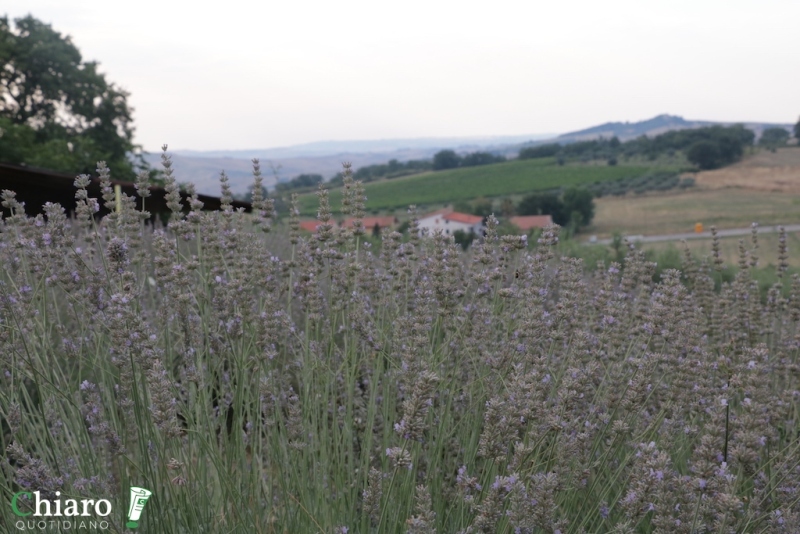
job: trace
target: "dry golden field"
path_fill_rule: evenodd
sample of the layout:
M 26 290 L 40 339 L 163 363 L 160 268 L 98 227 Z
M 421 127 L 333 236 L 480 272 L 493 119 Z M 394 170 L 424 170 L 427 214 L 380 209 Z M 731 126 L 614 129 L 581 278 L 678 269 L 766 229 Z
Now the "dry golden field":
M 616 231 L 628 234 L 654 235 L 692 232 L 696 223 L 701 221 L 706 229 L 712 225 L 722 228 L 746 228 L 754 221 L 762 225 L 787 224 L 800 223 L 800 195 L 737 188 L 719 189 L 696 189 L 686 191 L 650 195 L 619 197 L 604 197 L 596 200 L 596 217 L 588 232 L 605 238 Z
M 599 237 L 607 237 L 616 231 L 628 234 L 654 235 L 689 232 L 693 231 L 695 223 L 700 222 L 707 228 L 714 224 L 719 228 L 744 228 L 755 222 L 764 225 L 800 223 L 800 147 L 789 147 L 773 153 L 764 151 L 748 157 L 743 161 L 725 169 L 701 172 L 695 175 L 697 186 L 688 190 L 596 199 L 596 217 L 586 234 L 595 234 Z
M 789 147 L 780 149 L 775 152 L 763 151 L 746 158 L 740 163 L 721 169 L 701 172 L 696 175 L 696 181 L 698 186 L 705 189 L 717 189 L 735 187 L 751 190 L 790 193 L 800 195 L 800 147 Z

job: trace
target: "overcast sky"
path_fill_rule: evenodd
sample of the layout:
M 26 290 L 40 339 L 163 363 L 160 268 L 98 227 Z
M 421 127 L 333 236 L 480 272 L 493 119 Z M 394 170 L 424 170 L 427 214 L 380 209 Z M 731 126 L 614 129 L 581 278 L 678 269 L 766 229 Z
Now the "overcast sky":
M 409 0 L 397 2 L 343 0 L 265 2 L 234 0 L 210 3 L 157 1 L 113 2 L 106 0 L 5 0 L 0 10 L 12 19 L 29 13 L 71 37 L 86 60 L 98 60 L 106 77 L 131 93 L 130 102 L 135 109 L 136 141 L 152 152 L 167 142 L 172 149 L 238 149 L 276 147 L 312 141 L 417 137 L 510 135 L 571 131 L 609 121 L 637 121 L 667 112 L 695 120 L 794 122 L 800 113 L 800 2 L 793 0 L 708 0 L 466 1 Z

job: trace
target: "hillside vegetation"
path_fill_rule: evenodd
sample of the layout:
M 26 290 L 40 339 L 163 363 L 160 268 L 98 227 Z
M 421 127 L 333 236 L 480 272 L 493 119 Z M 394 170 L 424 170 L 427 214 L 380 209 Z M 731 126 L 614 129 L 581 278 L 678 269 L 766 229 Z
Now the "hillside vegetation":
M 618 196 L 609 195 L 596 199 L 596 216 L 589 232 L 605 238 L 615 232 L 651 235 L 692 232 L 695 223 L 700 222 L 707 228 L 714 224 L 720 229 L 749 227 L 753 221 L 762 225 L 793 224 L 800 222 L 800 200 L 797 196 L 800 191 L 800 148 L 788 147 L 773 152 L 766 150 L 747 157 L 738 163 L 721 169 L 700 172 L 694 175 L 696 186 L 686 190 L 675 190 L 658 194 Z
M 587 186 L 595 183 L 642 176 L 652 172 L 656 166 L 639 165 L 625 166 L 585 165 L 557 165 L 555 158 L 541 158 L 532 160 L 516 160 L 485 166 L 461 168 L 366 184 L 366 192 L 370 208 L 382 210 L 404 208 L 412 204 L 425 205 L 448 203 L 480 197 L 491 197 L 576 186 Z M 300 213 L 307 216 L 316 214 L 318 200 L 315 194 L 309 193 L 300 197 Z M 333 189 L 330 194 L 332 206 L 339 206 L 341 201 L 341 189 Z M 658 170 L 677 170 L 658 166 Z
M 388 168 L 360 169 L 355 174 L 363 173 L 362 181 L 377 180 L 368 192 L 373 209 L 381 210 L 406 207 L 410 204 L 437 204 L 578 186 L 591 187 L 596 195 L 611 194 L 624 194 L 628 191 L 667 190 L 678 186 L 677 165 L 690 163 L 700 169 L 718 168 L 738 161 L 753 143 L 754 132 L 740 125 L 729 127 L 716 126 L 667 132 L 652 138 L 643 136 L 623 143 L 617 137 L 565 144 L 553 143 L 522 149 L 516 161 L 502 161 L 502 157 L 486 153 L 474 161 L 462 158 L 453 150 L 443 150 L 435 155 L 432 167 L 437 173 L 426 173 L 390 181 L 376 179 L 380 176 L 389 177 Z M 310 191 L 300 199 L 301 212 L 309 216 L 316 211 L 316 196 Z M 409 172 L 396 161 L 392 160 L 399 172 Z M 331 200 L 338 201 L 338 192 L 334 191 Z M 618 182 L 614 187 L 603 185 L 611 181 Z M 685 186 L 691 186 L 693 182 L 685 182 Z
M 736 162 L 744 155 L 746 148 L 752 145 L 755 137 L 754 132 L 741 125 L 728 127 L 718 126 L 670 131 L 654 137 L 641 136 L 623 143 L 617 137 L 596 139 L 565 144 L 558 143 L 546 144 L 522 149 L 519 154 L 519 159 L 532 159 L 544 157 L 556 157 L 559 162 L 578 161 L 607 160 L 610 165 L 615 165 L 620 158 L 644 157 L 652 161 L 664 156 L 673 157 L 680 153 L 689 162 L 701 169 L 714 169 Z M 777 129 L 781 131 L 788 135 L 785 130 Z

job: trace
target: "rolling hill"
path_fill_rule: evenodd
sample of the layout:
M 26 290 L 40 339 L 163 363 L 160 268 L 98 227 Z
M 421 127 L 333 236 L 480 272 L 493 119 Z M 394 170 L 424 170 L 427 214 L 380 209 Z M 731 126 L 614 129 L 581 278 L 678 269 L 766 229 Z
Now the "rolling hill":
M 401 162 L 417 159 L 429 159 L 441 149 L 454 149 L 461 153 L 488 150 L 514 158 L 521 148 L 548 143 L 569 143 L 577 141 L 616 136 L 622 141 L 643 135 L 652 136 L 671 130 L 693 128 L 724 123 L 684 119 L 678 116 L 663 114 L 646 120 L 634 122 L 611 122 L 557 136 L 537 134 L 514 136 L 393 139 L 362 141 L 327 141 L 275 148 L 244 150 L 222 150 L 202 151 L 182 150 L 172 151 L 175 171 L 179 181 L 194 182 L 200 192 L 215 195 L 219 193 L 218 179 L 220 171 L 226 170 L 234 193 L 243 194 L 252 181 L 250 158 L 260 157 L 266 186 L 271 187 L 278 181 L 286 181 L 299 174 L 308 173 L 320 174 L 327 180 L 339 172 L 343 161 L 350 161 L 355 169 L 364 166 L 385 163 L 394 158 Z M 757 135 L 767 127 L 783 127 L 788 129 L 792 125 L 749 122 L 744 122 L 745 126 L 755 131 Z M 146 154 L 147 161 L 155 168 L 159 168 L 160 153 Z M 278 171 L 277 177 L 270 171 L 270 163 Z
M 653 171 L 676 170 L 658 166 L 635 165 L 627 166 L 585 165 L 581 164 L 559 166 L 553 157 L 530 160 L 514 160 L 497 164 L 426 173 L 402 178 L 365 183 L 368 210 L 404 209 L 413 204 L 420 206 L 441 204 L 462 200 L 469 200 L 479 197 L 494 197 L 589 184 L 617 179 L 638 177 Z M 299 197 L 301 214 L 312 217 L 317 211 L 317 196 L 312 192 Z M 341 204 L 341 191 L 335 188 L 330 194 L 331 205 L 335 211 Z
M 696 120 L 687 120 L 682 117 L 667 114 L 663 114 L 646 120 L 635 122 L 610 122 L 573 132 L 566 133 L 545 142 L 559 142 L 564 143 L 596 139 L 601 137 L 610 138 L 615 136 L 622 141 L 633 139 L 644 135 L 651 137 L 659 135 L 669 131 L 676 130 L 698 128 L 717 125 L 728 126 L 735 124 L 743 124 L 746 128 L 755 131 L 757 138 L 764 129 L 772 127 L 780 127 L 789 130 L 794 126 L 790 124 L 751 122 L 728 123 Z

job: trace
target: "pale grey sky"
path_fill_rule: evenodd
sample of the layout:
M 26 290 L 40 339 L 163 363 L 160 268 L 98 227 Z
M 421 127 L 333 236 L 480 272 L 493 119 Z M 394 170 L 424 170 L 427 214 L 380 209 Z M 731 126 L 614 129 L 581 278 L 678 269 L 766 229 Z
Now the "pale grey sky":
M 0 12 L 15 18 L 29 13 L 71 37 L 86 59 L 99 61 L 106 77 L 130 92 L 135 113 L 136 141 L 152 152 L 167 142 L 172 149 L 240 149 L 282 146 L 312 141 L 412 137 L 505 135 L 570 131 L 609 121 L 642 120 L 664 112 L 704 120 L 794 122 L 800 113 L 800 43 L 797 32 L 800 4 L 797 0 L 655 0 L 469 1 L 408 0 L 394 3 L 356 0 L 266 2 L 259 5 L 251 1 L 200 2 L 77 0 L 5 0 Z

